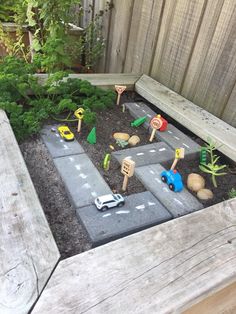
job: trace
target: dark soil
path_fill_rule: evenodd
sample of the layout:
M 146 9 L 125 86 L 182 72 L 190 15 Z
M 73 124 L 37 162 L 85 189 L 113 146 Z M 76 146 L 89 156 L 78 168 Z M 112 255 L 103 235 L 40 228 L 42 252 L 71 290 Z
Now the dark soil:
M 86 231 L 78 222 L 74 208 L 72 207 L 70 203 L 62 181 L 55 167 L 52 159 L 47 149 L 42 141 L 39 137 L 35 137 L 26 141 L 20 145 L 20 148 L 24 158 L 37 193 L 42 206 L 61 255 L 62 260 L 63 259 L 82 252 L 88 250 L 91 246 L 88 239 Z
M 24 142 L 20 147 L 24 157 L 33 182 L 62 257 L 65 258 L 83 252 L 91 247 L 85 230 L 82 225 L 78 222 L 74 208 L 71 206 L 62 181 L 53 163 L 52 159 L 40 138 L 37 136 Z M 106 153 L 111 153 L 113 150 L 108 146 L 113 145 L 115 150 L 123 149 L 118 146 L 112 136 L 116 132 L 125 132 L 131 135 L 139 135 L 141 142 L 137 145 L 142 145 L 149 144 L 149 132 L 142 127 L 134 128 L 129 125 L 134 120 L 126 110 L 123 114 L 121 106 L 114 106 L 113 108 L 97 115 L 97 122 L 96 126 L 97 138 L 97 145 L 92 145 L 85 141 L 90 130 L 86 125 L 82 125 L 82 131 L 79 135 L 76 130 L 76 124 L 69 126 L 74 133 L 78 141 L 82 146 L 105 180 L 114 192 L 121 192 L 123 177 L 119 163 L 112 158 L 109 171 L 105 171 L 102 166 L 103 159 Z M 183 177 L 183 181 L 186 184 L 188 174 L 193 172 L 201 174 L 206 180 L 206 187 L 212 190 L 215 198 L 202 204 L 206 207 L 228 199 L 228 193 L 232 188 L 236 188 L 236 183 L 235 166 L 231 164 L 232 172 L 224 176 L 217 178 L 218 188 L 214 188 L 212 184 L 211 179 L 208 175 L 201 173 L 198 167 L 199 163 L 197 160 L 189 162 L 181 159 L 178 164 L 177 168 Z M 128 190 L 122 194 L 127 195 L 140 192 L 145 191 L 144 186 L 133 176 L 129 181 Z M 202 145 L 203 141 L 165 115 L 163 115 L 168 121 L 174 124 L 186 134 Z M 134 101 L 133 96 L 137 97 L 136 101 L 142 101 L 141 97 L 125 93 L 125 98 L 123 97 L 122 101 Z M 222 156 L 221 161 L 228 164 L 229 160 Z M 164 165 L 169 167 L 170 165 Z

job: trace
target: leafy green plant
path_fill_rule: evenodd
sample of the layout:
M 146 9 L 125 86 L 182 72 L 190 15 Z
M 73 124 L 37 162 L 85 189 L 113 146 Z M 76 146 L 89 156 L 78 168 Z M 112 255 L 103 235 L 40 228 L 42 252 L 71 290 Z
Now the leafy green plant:
M 231 199 L 232 198 L 236 198 L 236 189 L 232 188 L 228 193 L 228 197 Z
M 200 170 L 206 173 L 211 174 L 212 182 L 215 188 L 216 187 L 217 187 L 216 177 L 218 176 L 222 176 L 228 174 L 225 172 L 220 172 L 228 166 L 224 165 L 221 165 L 217 164 L 220 158 L 220 156 L 218 156 L 215 154 L 215 150 L 217 149 L 216 143 L 213 143 L 211 139 L 209 139 L 207 144 L 205 144 L 205 147 L 209 157 L 209 161 L 207 164 L 203 165 L 204 164 L 199 165 Z
M 78 79 L 74 79 L 68 78 L 68 73 L 62 71 L 51 74 L 43 85 L 39 83 L 37 77 L 33 74 L 35 69 L 34 64 L 29 64 L 13 57 L 6 57 L 0 65 L 0 108 L 6 111 L 8 115 L 15 134 L 18 140 L 22 140 L 31 135 L 39 131 L 44 120 L 49 118 L 53 118 L 58 121 L 67 122 L 74 122 L 78 120 L 72 116 L 74 112 L 79 106 L 85 108 L 84 117 L 84 123 L 94 127 L 96 121 L 96 115 L 95 111 L 99 111 L 108 108 L 114 104 L 116 96 L 113 91 L 105 91 L 90 84 L 89 82 Z

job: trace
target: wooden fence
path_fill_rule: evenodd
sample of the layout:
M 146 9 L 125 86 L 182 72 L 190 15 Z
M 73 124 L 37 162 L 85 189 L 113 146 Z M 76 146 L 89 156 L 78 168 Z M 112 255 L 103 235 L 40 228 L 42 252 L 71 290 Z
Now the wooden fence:
M 120 72 L 145 73 L 207 110 L 236 127 L 236 40 L 236 1 L 229 0 L 105 0 L 83 0 L 85 7 L 94 6 L 94 15 L 110 3 L 114 8 L 105 12 L 103 32 L 107 42 L 106 50 L 98 68 L 99 72 L 122 73 Z M 92 14 L 87 12 L 82 21 L 86 24 L 92 18 Z

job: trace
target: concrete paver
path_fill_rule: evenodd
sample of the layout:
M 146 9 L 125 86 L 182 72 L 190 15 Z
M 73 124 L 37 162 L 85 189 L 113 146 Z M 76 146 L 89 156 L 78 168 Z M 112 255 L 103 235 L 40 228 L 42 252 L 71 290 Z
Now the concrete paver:
M 171 124 L 168 124 L 168 127 L 166 131 L 162 132 L 156 131 L 156 138 L 160 141 L 167 143 L 171 148 L 175 149 L 181 147 L 185 148 L 185 154 L 187 159 L 191 159 L 199 155 L 200 150 L 200 146 L 188 136 Z M 148 129 L 149 127 L 149 123 L 152 117 L 154 117 L 157 113 L 150 109 L 148 105 L 143 102 L 138 103 L 126 103 L 125 105 L 127 109 L 128 109 L 130 113 L 135 119 L 146 115 L 147 119 L 143 126 Z M 150 132 L 151 134 L 151 127 Z
M 53 158 L 72 155 L 77 154 L 84 153 L 84 151 L 82 147 L 76 140 L 69 142 L 64 141 L 60 136 L 57 130 L 57 125 L 48 125 L 43 127 L 42 131 L 40 133 L 43 140 Z M 52 130 L 53 128 L 55 131 L 54 133 Z
M 152 164 L 154 165 L 139 167 L 135 169 L 135 174 L 138 178 L 149 191 L 152 192 L 155 197 L 160 200 L 160 201 L 168 210 L 174 217 L 178 217 L 192 212 L 203 208 L 203 205 L 189 192 L 185 188 L 180 192 L 174 192 L 170 190 L 167 184 L 163 183 L 161 179 L 161 172 L 165 169 L 159 164 Z
M 165 143 L 157 142 L 159 143 L 155 143 L 136 147 L 120 150 L 112 153 L 112 157 L 113 156 L 121 163 L 124 158 L 126 158 L 134 160 L 136 164 L 136 167 L 152 164 L 160 163 L 165 162 L 171 160 L 173 160 L 174 156 L 174 151 Z
M 99 245 L 124 236 L 147 228 L 164 222 L 172 218 L 170 214 L 158 200 L 149 192 L 144 192 L 131 195 L 125 198 L 125 205 L 122 207 L 116 207 L 103 212 L 98 211 L 94 205 L 76 209 L 77 215 L 82 222 L 86 229 L 94 246 Z
M 82 207 L 93 203 L 94 200 L 97 196 L 111 193 L 111 190 L 98 171 L 86 154 L 75 155 L 62 157 L 53 159 L 59 173 L 64 183 L 72 202 L 75 207 Z

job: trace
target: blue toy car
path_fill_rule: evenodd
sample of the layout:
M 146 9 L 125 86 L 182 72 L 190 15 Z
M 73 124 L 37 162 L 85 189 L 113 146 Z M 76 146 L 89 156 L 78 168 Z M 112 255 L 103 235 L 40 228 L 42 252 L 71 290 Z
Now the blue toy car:
M 170 189 L 171 190 L 175 192 L 180 192 L 183 188 L 183 184 L 181 175 L 176 171 L 178 170 L 166 170 L 161 173 L 161 178 L 164 183 L 167 183 Z

